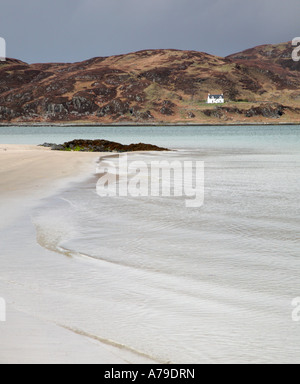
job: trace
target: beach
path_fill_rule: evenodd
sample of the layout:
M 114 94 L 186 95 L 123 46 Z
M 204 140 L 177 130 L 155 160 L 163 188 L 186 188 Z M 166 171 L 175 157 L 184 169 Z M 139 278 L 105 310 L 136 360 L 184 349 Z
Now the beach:
M 200 379 L 200 365 L 275 365 L 300 364 L 300 77 L 300 52 L 299 23 L 300 1 L 270 2 L 228 2 L 199 0 L 181 1 L 135 1 L 78 0 L 72 3 L 65 1 L 5 1 L 1 2 L 0 71 L 0 364 L 100 364 L 99 379 L 123 379 L 135 382 L 146 379 Z
M 102 154 L 88 153 L 73 153 L 52 151 L 48 148 L 31 145 L 10 145 L 0 144 L 0 172 L 1 176 L 0 185 L 0 189 L 2 197 L 6 195 L 18 195 L 19 198 L 21 193 L 35 195 L 41 197 L 54 190 L 58 187 L 60 182 L 64 182 L 76 177 L 84 175 L 94 167 L 95 159 L 99 158 Z
M 104 342 L 80 333 L 75 330 L 69 330 L 63 326 L 43 319 L 41 314 L 28 312 L 19 308 L 22 298 L 22 293 L 16 301 L 11 298 L 18 288 L 22 288 L 22 284 L 14 279 L 8 281 L 3 274 L 5 264 L 7 268 L 13 270 L 18 268 L 18 259 L 15 265 L 6 253 L 2 244 L 0 276 L 0 295 L 7 301 L 7 321 L 0 324 L 0 363 L 24 363 L 29 364 L 36 363 L 40 364 L 47 363 L 72 363 L 148 363 L 153 361 L 128 350 L 120 346 L 115 346 L 108 340 Z M 72 182 L 84 180 L 95 173 L 96 163 L 102 155 L 109 155 L 98 153 L 62 152 L 52 151 L 46 148 L 30 145 L 8 145 L 0 144 L 0 208 L 1 212 L 0 229 L 4 232 L 8 227 L 13 234 L 19 220 L 30 217 L 32 211 L 41 201 L 65 188 Z M 13 245 L 3 238 L 0 243 L 6 242 L 6 250 Z M 37 240 L 33 237 L 29 240 L 34 248 Z M 20 242 L 16 232 L 16 238 L 11 241 Z M 43 255 L 42 251 L 38 251 L 38 255 Z M 30 257 L 30 253 L 23 256 Z
M 300 127 L 275 127 L 142 128 L 106 130 L 92 127 L 83 131 L 78 128 L 60 131 L 53 128 L 11 129 L 0 134 L 0 143 L 11 142 L 9 146 L 2 143 L 0 152 L 1 208 L 0 294 L 7 302 L 7 321 L 0 324 L 0 362 L 93 363 L 138 362 L 175 363 L 299 363 L 300 324 L 292 319 L 293 301 L 300 294 L 299 273 L 299 213 Z M 203 206 L 186 208 L 186 196 L 175 197 L 147 196 L 138 198 L 133 196 L 100 197 L 97 193 L 96 163 L 100 156 L 102 165 L 114 171 L 118 158 L 115 153 L 107 159 L 107 154 L 56 152 L 31 145 L 44 142 L 62 143 L 75 137 L 95 139 L 100 137 L 124 143 L 145 142 L 169 148 L 175 151 L 156 153 L 131 153 L 127 160 L 150 165 L 152 161 L 172 162 L 199 161 L 205 163 L 205 197 Z
M 0 225 L 6 225 L 13 216 L 17 215 L 31 203 L 35 203 L 40 199 L 44 198 L 52 194 L 67 183 L 79 177 L 85 177 L 95 169 L 95 162 L 102 154 L 80 153 L 54 152 L 47 148 L 31 145 L 10 145 L 0 144 L 0 188 L 2 221 Z

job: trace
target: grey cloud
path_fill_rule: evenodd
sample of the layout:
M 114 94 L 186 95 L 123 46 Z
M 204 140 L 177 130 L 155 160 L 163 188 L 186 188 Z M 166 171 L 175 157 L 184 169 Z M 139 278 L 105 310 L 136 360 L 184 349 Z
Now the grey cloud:
M 284 42 L 300 35 L 298 17 L 300 13 L 300 4 L 299 0 L 224 0 L 25 0 L 1 0 L 0 11 L 0 36 L 7 40 L 7 55 L 31 62 L 64 61 L 77 61 L 96 56 L 104 56 L 151 48 L 169 48 L 198 50 L 222 56 L 260 44 Z

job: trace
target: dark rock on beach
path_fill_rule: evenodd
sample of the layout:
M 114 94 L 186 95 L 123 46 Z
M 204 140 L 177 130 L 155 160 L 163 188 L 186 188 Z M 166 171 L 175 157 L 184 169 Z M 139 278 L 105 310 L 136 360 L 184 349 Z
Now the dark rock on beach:
M 151 144 L 146 144 L 142 143 L 136 144 L 125 145 L 118 143 L 105 140 L 72 140 L 74 141 L 67 142 L 61 145 L 45 143 L 40 146 L 50 148 L 53 150 L 62 151 L 70 151 L 93 152 L 114 152 L 119 153 L 124 152 L 147 151 L 168 151 L 168 149 L 159 147 Z

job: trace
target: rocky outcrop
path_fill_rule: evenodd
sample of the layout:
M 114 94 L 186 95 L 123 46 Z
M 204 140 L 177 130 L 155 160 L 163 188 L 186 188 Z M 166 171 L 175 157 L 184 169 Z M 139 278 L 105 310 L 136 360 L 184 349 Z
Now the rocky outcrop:
M 277 119 L 283 116 L 285 112 L 286 107 L 282 105 L 274 103 L 276 104 L 263 104 L 247 109 L 243 109 L 236 107 L 222 107 L 218 106 L 213 109 L 206 109 L 202 111 L 206 116 L 220 119 L 226 117 L 228 114 L 233 115 L 242 115 L 248 118 L 256 117 L 260 117 Z
M 284 106 L 282 105 L 268 105 L 264 104 L 257 107 L 253 107 L 248 110 L 245 112 L 245 116 L 249 118 L 257 116 L 262 116 L 268 118 L 280 118 L 284 113 Z
M 4 106 L 0 106 L 0 119 L 5 119 L 10 120 L 14 115 L 15 117 L 15 115 L 14 111 L 9 108 L 8 108 Z
M 159 110 L 162 115 L 170 116 L 174 115 L 174 111 L 175 105 L 174 103 L 168 100 L 166 100 L 159 106 L 161 106 L 160 110 Z
M 144 121 L 149 121 L 154 119 L 153 114 L 152 116 L 151 111 L 142 111 L 141 108 L 137 107 L 134 107 L 129 110 L 130 114 L 134 117 L 139 121 L 139 120 Z
M 124 152 L 147 151 L 168 151 L 168 149 L 159 147 L 154 145 L 141 143 L 137 144 L 123 145 L 122 144 L 105 140 L 72 140 L 74 141 L 67 142 L 61 145 L 53 144 L 46 143 L 41 146 L 54 150 L 61 151 L 70 151 L 93 152 L 115 152 L 119 153 Z
M 129 103 L 123 101 L 119 99 L 115 99 L 101 108 L 97 111 L 97 116 L 99 117 L 103 117 L 110 116 L 119 117 L 129 113 Z
M 190 119 L 194 119 L 196 117 L 194 113 L 192 112 L 188 112 L 187 116 L 189 120 Z

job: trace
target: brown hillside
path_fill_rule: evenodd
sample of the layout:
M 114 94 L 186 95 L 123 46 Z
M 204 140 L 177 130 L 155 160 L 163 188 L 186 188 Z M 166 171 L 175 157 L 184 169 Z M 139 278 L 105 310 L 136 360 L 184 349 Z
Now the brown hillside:
M 0 64 L 0 123 L 97 123 L 101 124 L 120 123 L 226 123 L 272 122 L 300 122 L 300 64 L 292 61 L 291 56 L 293 48 L 289 42 L 284 44 L 261 46 L 224 58 L 193 51 L 161 50 L 148 50 L 130 54 L 103 58 L 95 58 L 80 63 L 66 64 L 53 63 L 29 65 L 20 61 L 10 59 Z M 226 104 L 220 106 L 206 105 L 207 93 L 225 93 Z

